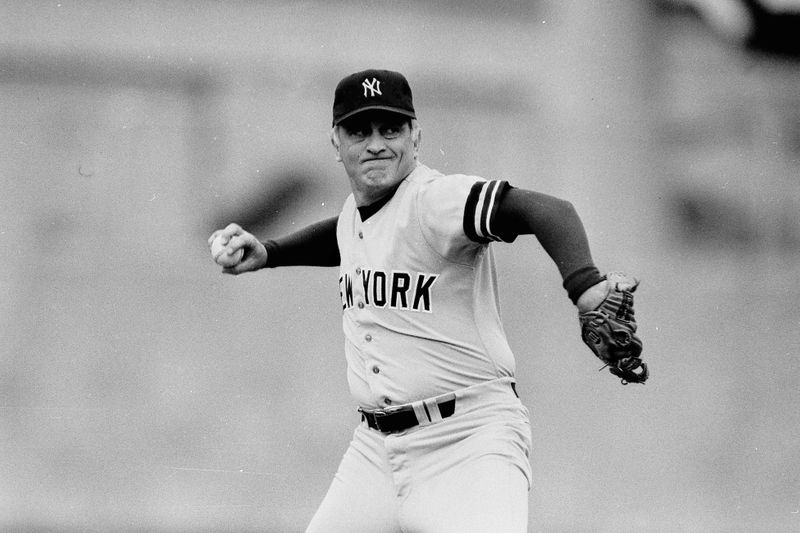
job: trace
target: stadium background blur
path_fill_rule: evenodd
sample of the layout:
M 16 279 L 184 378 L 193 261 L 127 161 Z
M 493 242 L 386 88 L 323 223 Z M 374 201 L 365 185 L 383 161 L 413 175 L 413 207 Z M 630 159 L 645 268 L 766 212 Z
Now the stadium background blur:
M 800 527 L 800 324 L 797 311 L 800 298 L 800 66 L 790 50 L 753 50 L 725 2 L 617 1 L 460 2 L 62 1 L 0 3 L 0 257 L 0 528 L 4 531 L 301 531 L 323 495 L 358 418 L 346 389 L 336 269 L 289 268 L 236 278 L 222 276 L 209 257 L 205 238 L 217 227 L 236 220 L 267 238 L 337 213 L 349 189 L 328 142 L 332 89 L 344 74 L 374 66 L 402 70 L 411 81 L 423 130 L 422 160 L 437 169 L 503 179 L 571 200 L 584 219 L 598 266 L 624 269 L 643 280 L 636 304 L 652 378 L 646 386 L 620 386 L 580 343 L 575 316 L 554 267 L 533 238 L 497 247 L 505 325 L 517 358 L 521 395 L 532 413 L 534 439 L 531 529 L 549 532 L 797 531 Z

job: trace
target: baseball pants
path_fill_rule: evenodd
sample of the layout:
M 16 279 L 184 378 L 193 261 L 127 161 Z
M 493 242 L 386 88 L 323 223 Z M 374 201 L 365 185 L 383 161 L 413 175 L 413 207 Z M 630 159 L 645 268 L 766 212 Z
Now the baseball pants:
M 307 529 L 307 533 L 492 533 L 522 533 L 527 530 L 528 512 L 528 493 L 531 481 L 530 463 L 531 435 L 528 411 L 512 389 L 513 378 L 502 378 L 457 391 L 454 415 L 442 420 L 434 415 L 433 422 L 394 434 L 385 434 L 367 427 L 365 422 L 358 426 L 326 495 Z M 435 401 L 425 401 L 428 408 L 435 406 Z

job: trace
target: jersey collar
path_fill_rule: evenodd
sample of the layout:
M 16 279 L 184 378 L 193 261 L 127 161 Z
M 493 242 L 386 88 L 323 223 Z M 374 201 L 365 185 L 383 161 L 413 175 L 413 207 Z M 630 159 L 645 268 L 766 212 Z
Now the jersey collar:
M 385 204 L 389 202 L 394 195 L 402 181 L 401 181 L 386 195 L 377 201 L 367 205 L 358 207 L 358 210 L 363 223 L 364 222 L 378 212 Z
M 359 212 L 362 222 L 364 222 L 378 212 L 384 205 L 390 201 L 398 189 L 405 181 L 422 167 L 425 168 L 421 163 L 417 162 L 416 166 L 408 176 L 402 180 L 385 196 L 375 202 L 372 203 L 365 206 L 361 206 L 357 208 Z

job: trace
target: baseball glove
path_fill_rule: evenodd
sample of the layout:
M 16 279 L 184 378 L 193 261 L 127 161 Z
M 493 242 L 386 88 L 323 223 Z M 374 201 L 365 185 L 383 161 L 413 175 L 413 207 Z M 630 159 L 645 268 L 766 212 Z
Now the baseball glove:
M 582 340 L 609 369 L 611 373 L 621 379 L 622 384 L 635 383 L 644 383 L 649 375 L 646 363 L 641 360 L 642 342 L 636 334 L 637 326 L 634 316 L 633 301 L 633 293 L 640 282 L 621 273 L 608 273 L 606 277 L 609 283 L 609 290 L 604 300 L 595 310 L 579 313 Z

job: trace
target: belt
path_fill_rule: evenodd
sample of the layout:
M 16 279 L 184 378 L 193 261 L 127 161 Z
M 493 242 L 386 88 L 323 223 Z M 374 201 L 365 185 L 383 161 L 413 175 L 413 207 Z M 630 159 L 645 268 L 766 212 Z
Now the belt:
M 384 409 L 373 410 L 357 409 L 361 414 L 362 421 L 366 421 L 369 428 L 385 433 L 394 433 L 401 432 L 419 425 L 427 425 L 448 418 L 454 414 L 456 403 L 456 393 L 449 393 L 437 397 Z M 510 380 L 509 384 L 515 396 L 519 398 L 515 382 Z M 464 396 L 461 400 L 467 400 L 468 396 Z M 475 388 L 473 394 L 479 394 Z M 467 391 L 472 389 L 463 389 Z
M 362 417 L 362 421 L 366 421 L 368 427 L 384 433 L 395 433 L 403 431 L 419 425 L 424 422 L 430 423 L 432 419 L 428 406 L 425 402 L 421 403 L 428 421 L 422 421 L 418 419 L 415 409 L 411 404 L 386 409 L 370 411 L 359 408 Z M 437 401 L 436 404 L 443 420 L 453 415 L 455 408 L 456 401 L 454 395 L 448 395 L 450 398 Z

